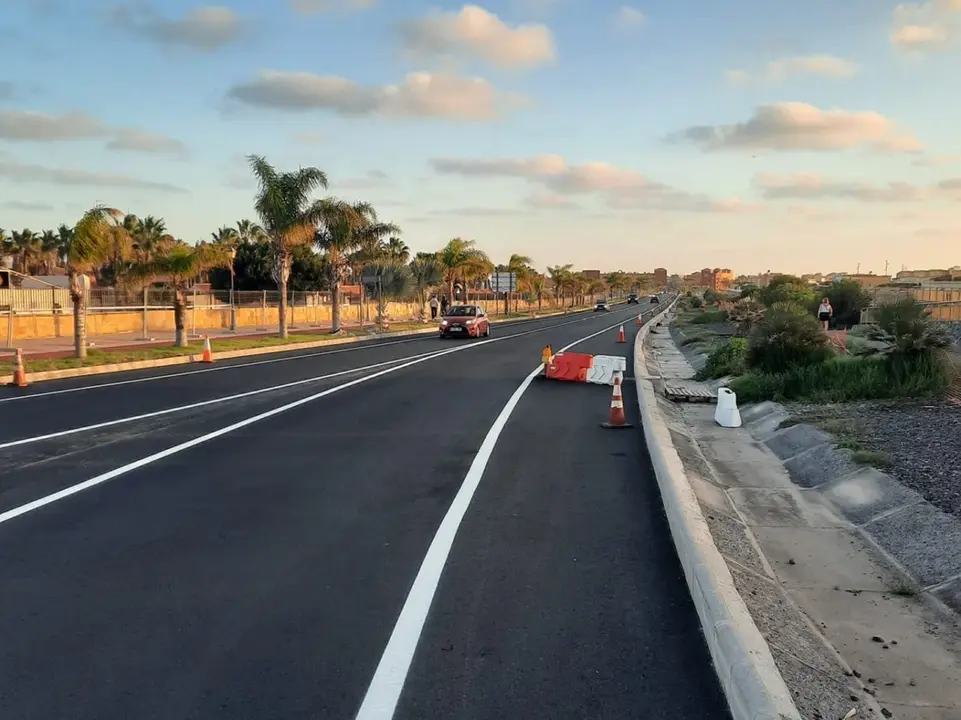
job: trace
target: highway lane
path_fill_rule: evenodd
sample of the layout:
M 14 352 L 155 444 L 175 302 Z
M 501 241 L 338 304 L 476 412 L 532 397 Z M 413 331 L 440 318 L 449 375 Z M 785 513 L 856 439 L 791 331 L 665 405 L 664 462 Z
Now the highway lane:
M 83 418 L 83 424 L 92 424 L 209 400 L 234 394 L 373 365 L 447 347 L 447 341 L 441 341 L 433 335 L 375 339 L 347 345 L 287 352 L 274 355 L 218 361 L 212 366 L 189 365 L 128 372 L 105 376 L 85 377 L 39 383 L 24 390 L 0 387 L 0 442 L 64 430 L 78 425 L 77 418 Z M 599 320 L 597 315 L 577 313 L 572 315 L 493 324 L 493 338 L 546 331 L 550 328 Z
M 537 361 L 546 338 L 538 333 L 427 360 L 303 404 L 124 473 L 113 480 L 0 523 L 0 569 L 5 579 L 0 605 L 0 715 L 15 718 L 265 718 L 351 718 L 359 708 L 432 539 L 498 415 Z M 625 430 L 597 439 L 570 423 L 593 429 L 606 413 L 609 390 L 563 385 L 533 385 L 517 407 L 519 426 L 506 426 L 458 539 L 405 694 L 397 717 L 524 717 L 533 700 L 514 693 L 456 714 L 421 713 L 418 707 L 458 706 L 456 678 L 429 670 L 435 626 L 453 613 L 448 576 L 474 582 L 473 609 L 447 635 L 489 633 L 496 652 L 542 666 L 528 671 L 539 692 L 550 693 L 550 665 L 536 662 L 532 649 L 553 650 L 552 629 L 580 617 L 580 639 L 598 630 L 581 663 L 568 652 L 569 673 L 616 667 L 604 715 L 590 714 L 591 693 L 578 700 L 564 673 L 557 673 L 558 717 L 616 717 L 627 701 L 660 700 L 668 670 L 680 654 L 687 655 L 687 681 L 671 680 L 672 691 L 696 698 L 712 681 L 692 609 L 682 584 L 637 435 Z M 22 492 L 54 475 L 53 488 L 84 479 L 292 402 L 300 402 L 325 387 L 295 388 L 184 414 L 107 430 L 94 445 L 79 443 L 63 461 L 64 439 L 4 451 L 5 467 L 20 467 L 13 486 Z M 546 515 L 514 539 L 514 557 L 505 555 L 509 533 L 494 545 L 490 565 L 465 572 L 465 561 L 491 538 L 492 526 L 470 524 L 504 513 L 503 487 L 529 498 L 525 513 Z M 503 628 L 525 620 L 515 599 L 533 582 L 547 620 L 511 645 Z M 617 321 L 626 312 L 554 329 L 548 338 L 557 347 Z M 596 474 L 611 477 L 618 490 L 578 496 L 580 468 L 596 460 Z M 579 543 L 588 543 L 593 575 L 578 578 L 556 560 Z M 500 628 L 484 624 L 493 603 L 511 611 Z M 637 684 L 629 688 L 628 675 L 664 663 L 666 669 Z M 486 674 L 492 694 L 503 691 L 506 676 Z M 663 717 L 723 717 L 716 713 L 666 712 Z M 632 574 L 642 571 L 654 577 L 649 587 Z M 648 647 L 663 660 L 640 662 Z M 624 454 L 608 457 L 613 441 Z M 560 438 L 543 430 L 566 427 Z

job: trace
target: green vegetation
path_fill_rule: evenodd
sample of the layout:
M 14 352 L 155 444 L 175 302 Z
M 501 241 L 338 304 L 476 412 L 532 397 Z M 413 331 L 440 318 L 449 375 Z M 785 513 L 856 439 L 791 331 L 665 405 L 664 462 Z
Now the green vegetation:
M 894 583 L 890 586 L 889 591 L 892 595 L 903 597 L 913 597 L 917 595 L 917 589 L 915 586 L 908 582 L 902 580 Z
M 728 312 L 725 310 L 705 310 L 705 311 L 691 315 L 688 321 L 692 324 L 720 324 L 728 321 Z
M 867 450 L 859 450 L 853 452 L 852 459 L 855 463 L 880 469 L 886 469 L 891 467 L 891 462 L 887 456 L 880 452 Z
M 729 339 L 722 343 L 715 346 L 708 355 L 706 366 L 697 375 L 698 380 L 716 379 L 733 375 L 741 375 L 745 370 L 745 364 L 748 348 L 747 341 L 743 338 L 735 337 Z

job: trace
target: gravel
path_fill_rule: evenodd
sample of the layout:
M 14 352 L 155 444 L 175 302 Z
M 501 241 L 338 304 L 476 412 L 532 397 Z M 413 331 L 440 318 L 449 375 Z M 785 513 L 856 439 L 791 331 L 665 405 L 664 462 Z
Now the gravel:
M 945 512 L 961 518 L 961 406 L 948 401 L 887 401 L 828 405 L 791 404 L 787 407 L 800 421 L 824 424 L 834 433 L 843 427 L 843 438 L 855 440 L 868 450 L 882 453 L 891 464 L 883 470 Z

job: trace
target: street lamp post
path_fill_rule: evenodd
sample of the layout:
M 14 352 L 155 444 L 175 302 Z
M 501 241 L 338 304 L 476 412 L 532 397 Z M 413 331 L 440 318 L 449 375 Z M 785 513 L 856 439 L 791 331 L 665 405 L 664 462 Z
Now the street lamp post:
M 235 248 L 231 248 L 228 254 L 230 261 L 230 294 L 229 298 L 230 304 L 230 331 L 235 334 L 237 329 L 236 322 L 236 315 L 234 291 L 235 283 L 235 272 L 234 263 L 236 258 L 237 252 Z

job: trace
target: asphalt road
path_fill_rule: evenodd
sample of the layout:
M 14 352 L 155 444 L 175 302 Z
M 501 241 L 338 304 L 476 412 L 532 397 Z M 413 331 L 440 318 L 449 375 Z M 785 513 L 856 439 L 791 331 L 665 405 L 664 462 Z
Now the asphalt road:
M 546 342 L 556 350 L 598 332 L 571 349 L 628 356 L 632 346 L 615 344 L 617 322 L 633 337 L 634 306 L 613 312 L 495 326 L 490 342 L 414 338 L 190 368 L 37 384 L 24 392 L 0 390 L 0 718 L 34 720 L 246 718 L 491 718 L 725 718 L 727 714 L 671 541 L 639 430 L 604 431 L 611 389 L 530 379 Z M 624 392 L 629 420 L 638 414 L 631 384 Z

